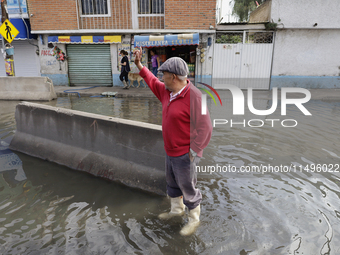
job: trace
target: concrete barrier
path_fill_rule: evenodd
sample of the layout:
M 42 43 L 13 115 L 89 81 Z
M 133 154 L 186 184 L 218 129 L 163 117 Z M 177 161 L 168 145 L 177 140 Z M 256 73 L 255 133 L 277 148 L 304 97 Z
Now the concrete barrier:
M 49 101 L 53 99 L 58 98 L 54 90 L 53 82 L 47 77 L 0 77 L 0 100 L 32 100 Z
M 87 172 L 93 175 L 117 181 L 129 186 L 138 188 L 161 195 L 166 195 L 165 169 L 165 154 L 161 126 L 157 125 L 122 119 L 43 105 L 34 103 L 23 102 L 17 105 L 15 114 L 17 129 L 9 148 L 13 150 L 60 164 L 78 170 Z

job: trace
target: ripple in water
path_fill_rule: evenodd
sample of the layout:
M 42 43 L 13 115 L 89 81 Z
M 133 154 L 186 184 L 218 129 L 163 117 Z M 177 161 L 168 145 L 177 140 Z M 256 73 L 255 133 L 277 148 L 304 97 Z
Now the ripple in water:
M 0 254 L 243 254 L 340 254 L 339 225 L 340 221 L 339 190 L 340 177 L 338 172 L 313 172 L 304 170 L 288 173 L 199 173 L 199 186 L 203 195 L 201 224 L 195 236 L 183 238 L 178 233 L 185 220 L 180 218 L 164 222 L 157 219 L 157 214 L 169 209 L 168 199 L 148 194 L 62 167 L 58 165 L 9 151 L 8 146 L 15 130 L 14 105 L 0 116 L 0 157 L 4 155 L 0 172 Z M 340 103 L 334 102 L 310 101 L 306 106 L 314 115 L 309 118 L 302 116 L 298 110 L 289 107 L 289 116 L 298 120 L 299 124 L 295 129 L 265 127 L 260 129 L 218 127 L 214 129 L 213 136 L 200 165 L 230 164 L 236 167 L 261 164 L 305 166 L 309 164 L 339 164 L 339 144 Z M 160 105 L 156 100 L 134 99 L 78 99 L 60 98 L 49 103 L 74 109 L 160 124 Z M 275 113 L 271 118 L 280 118 L 279 114 Z M 1 101 L 0 109 L 5 109 Z

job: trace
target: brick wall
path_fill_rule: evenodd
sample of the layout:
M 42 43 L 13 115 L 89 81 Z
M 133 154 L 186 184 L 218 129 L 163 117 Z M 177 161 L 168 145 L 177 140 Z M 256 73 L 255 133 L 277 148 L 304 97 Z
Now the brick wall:
M 29 14 L 34 14 L 30 19 L 33 30 L 77 30 L 79 22 L 79 29 L 132 29 L 132 21 L 131 0 L 111 0 L 111 17 L 79 17 L 77 22 L 77 15 L 76 0 L 55 0 L 51 1 L 43 0 L 27 0 L 28 4 Z M 215 16 L 216 0 L 165 0 L 165 17 L 138 17 L 139 29 L 209 29 L 210 25 L 215 26 Z
M 76 11 L 76 4 L 75 0 L 55 0 L 51 1 L 43 0 L 28 0 L 27 3 L 30 16 L 32 13 L 33 15 L 30 19 L 32 30 L 69 30 L 78 29 Z
M 216 0 L 165 0 L 165 15 L 166 13 L 165 22 L 165 29 L 209 29 L 210 25 L 215 26 L 216 4 Z
M 55 0 L 51 1 L 43 0 L 28 0 L 28 5 L 29 13 L 34 15 L 30 19 L 32 27 L 32 30 L 77 30 L 78 28 L 76 0 Z M 111 0 L 111 17 L 79 17 L 79 29 L 132 29 L 131 12 L 131 2 L 127 0 Z
M 82 17 L 78 20 L 80 20 L 80 29 L 132 29 L 132 25 L 131 14 L 132 16 L 131 7 L 131 0 L 111 0 L 110 6 L 111 16 L 109 17 Z
M 139 17 L 138 20 L 139 25 L 139 29 L 163 29 L 164 27 L 164 17 L 159 17 L 159 16 L 157 17 Z

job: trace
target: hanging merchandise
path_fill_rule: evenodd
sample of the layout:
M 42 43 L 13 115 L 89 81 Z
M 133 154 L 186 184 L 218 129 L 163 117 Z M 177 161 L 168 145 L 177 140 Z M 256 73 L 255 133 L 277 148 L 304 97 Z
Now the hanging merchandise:
M 58 61 L 62 61 L 63 62 L 66 58 L 64 51 L 63 53 L 61 49 L 56 46 L 52 49 L 52 56 L 54 56 Z

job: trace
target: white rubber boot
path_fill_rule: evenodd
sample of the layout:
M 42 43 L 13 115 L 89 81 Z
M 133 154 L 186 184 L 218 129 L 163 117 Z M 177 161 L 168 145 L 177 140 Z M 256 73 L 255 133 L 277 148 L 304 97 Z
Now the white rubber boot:
M 200 205 L 197 206 L 197 207 L 189 211 L 188 223 L 181 229 L 180 234 L 183 236 L 188 236 L 194 233 L 199 225 L 200 221 L 199 219 L 200 215 Z
M 185 206 L 183 202 L 183 196 L 179 196 L 181 197 L 171 198 L 171 208 L 170 212 L 160 214 L 158 217 L 159 219 L 166 220 L 171 218 L 175 216 L 180 216 L 184 215 L 185 211 Z
M 124 79 L 123 82 L 124 86 L 123 89 L 128 89 L 128 85 L 126 81 Z

